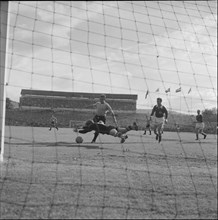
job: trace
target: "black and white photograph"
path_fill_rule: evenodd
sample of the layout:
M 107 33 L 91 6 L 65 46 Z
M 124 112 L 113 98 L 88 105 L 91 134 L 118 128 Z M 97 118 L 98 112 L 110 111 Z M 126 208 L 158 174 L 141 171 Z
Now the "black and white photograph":
M 217 36 L 217 0 L 157 1 L 0 1 L 0 191 L 0 219 L 217 219 Z

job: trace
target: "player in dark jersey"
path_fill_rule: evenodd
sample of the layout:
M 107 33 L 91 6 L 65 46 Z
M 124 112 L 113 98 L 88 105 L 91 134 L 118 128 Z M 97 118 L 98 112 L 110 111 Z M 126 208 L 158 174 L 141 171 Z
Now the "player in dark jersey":
M 196 123 L 195 130 L 196 136 L 196 140 L 200 139 L 199 138 L 199 133 L 203 135 L 205 140 L 205 137 L 206 139 L 207 134 L 203 132 L 203 130 L 205 126 L 204 122 L 203 121 L 203 117 L 201 113 L 200 115 L 200 110 L 197 110 Z
M 111 135 L 112 136 L 121 138 L 121 143 L 124 143 L 125 141 L 128 137 L 127 135 L 123 135 L 126 134 L 128 131 L 133 130 L 137 130 L 138 127 L 135 122 L 133 125 L 134 126 L 129 126 L 125 128 L 118 128 L 114 126 L 109 125 L 105 125 L 102 121 L 97 122 L 99 123 L 94 123 L 94 121 L 92 120 L 88 120 L 82 128 L 83 129 L 78 130 L 78 132 L 84 134 L 93 131 L 95 131 L 93 140 L 92 141 L 93 144 L 95 142 L 97 138 L 100 133 L 103 134 Z
M 160 135 L 162 135 L 165 123 L 167 123 L 168 113 L 167 109 L 160 103 L 162 103 L 162 99 L 161 98 L 157 98 L 157 105 L 154 106 L 151 113 L 150 118 L 150 120 L 154 126 L 154 132 L 156 136 L 156 141 L 157 139 L 160 143 L 161 142 L 162 136 Z

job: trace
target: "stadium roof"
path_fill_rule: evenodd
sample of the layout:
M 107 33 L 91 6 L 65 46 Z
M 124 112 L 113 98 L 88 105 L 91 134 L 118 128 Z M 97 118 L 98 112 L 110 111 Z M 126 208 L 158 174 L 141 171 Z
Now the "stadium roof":
M 21 95 L 29 95 L 46 96 L 54 96 L 69 97 L 88 98 L 99 98 L 102 93 L 94 93 L 76 92 L 65 92 L 57 91 L 39 90 L 34 90 L 22 89 L 21 91 Z M 106 98 L 113 99 L 126 99 L 137 100 L 138 96 L 137 94 L 120 94 L 104 93 L 106 96 Z

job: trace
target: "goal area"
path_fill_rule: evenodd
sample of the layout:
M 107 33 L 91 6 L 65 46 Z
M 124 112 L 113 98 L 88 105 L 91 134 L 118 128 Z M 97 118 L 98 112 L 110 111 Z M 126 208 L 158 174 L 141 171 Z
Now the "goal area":
M 0 53 L 0 157 L 0 219 L 6 219 L 73 219 L 201 219 L 217 219 L 217 1 L 0 1 Z M 96 114 L 94 104 L 100 100 L 101 94 L 105 94 L 107 103 L 111 106 L 118 123 L 118 127 L 126 128 L 137 124 L 138 130 L 130 130 L 126 133 L 127 137 L 122 144 L 121 138 L 99 133 L 96 142 L 92 143 L 95 131 L 91 131 L 84 134 L 77 131 L 85 125 L 86 120 L 92 120 Z M 153 108 L 157 103 L 157 98 L 161 98 L 163 106 L 167 109 L 168 117 L 161 135 L 161 141 L 156 140 L 153 123 L 151 123 L 151 134 L 147 125 Z M 203 117 L 204 128 L 196 138 L 197 110 Z M 106 125 L 116 127 L 111 112 L 106 113 Z M 52 126 L 51 117 L 56 117 L 56 127 Z M 80 143 L 75 142 L 78 136 L 82 137 Z

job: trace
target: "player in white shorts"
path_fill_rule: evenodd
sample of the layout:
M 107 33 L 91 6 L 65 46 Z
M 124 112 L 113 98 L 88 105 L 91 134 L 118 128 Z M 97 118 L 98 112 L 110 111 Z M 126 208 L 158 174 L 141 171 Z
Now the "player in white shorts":
M 204 136 L 204 140 L 205 139 L 207 135 L 205 135 L 207 134 L 203 132 L 203 130 L 205 126 L 204 122 L 203 121 L 203 117 L 201 113 L 200 115 L 200 110 L 197 110 L 196 123 L 195 130 L 196 136 L 196 140 L 200 139 L 199 138 L 199 133 L 203 135 Z
M 156 141 L 157 139 L 160 143 L 161 142 L 162 136 L 163 131 L 165 123 L 167 123 L 168 113 L 167 109 L 160 103 L 162 103 L 162 99 L 161 98 L 157 98 L 157 105 L 154 106 L 151 113 L 150 118 L 150 122 L 152 122 L 154 128 L 154 132 L 156 136 Z

